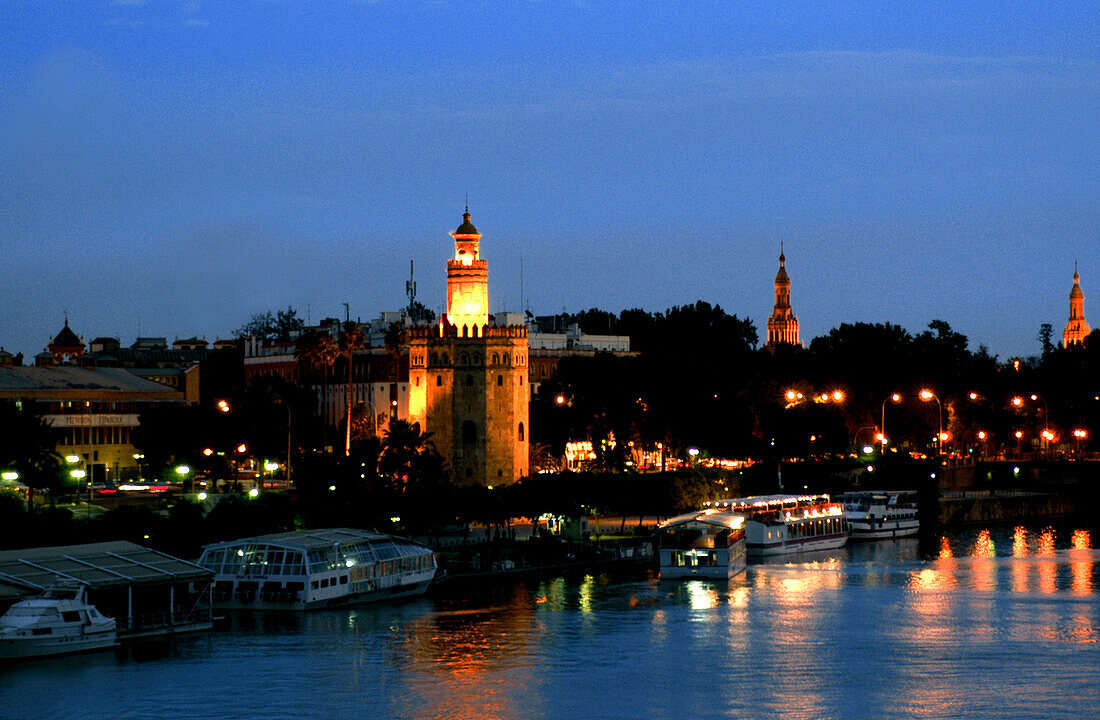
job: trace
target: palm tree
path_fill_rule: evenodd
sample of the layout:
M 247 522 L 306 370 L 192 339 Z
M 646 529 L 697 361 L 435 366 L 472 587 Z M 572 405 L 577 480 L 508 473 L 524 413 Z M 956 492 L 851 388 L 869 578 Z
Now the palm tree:
M 311 372 L 319 366 L 323 368 L 324 374 L 321 400 L 322 436 L 322 447 L 326 446 L 326 441 L 328 418 L 328 373 L 339 355 L 339 350 L 336 342 L 331 335 L 310 331 L 303 334 L 298 340 L 296 351 L 298 358 L 307 364 Z
M 422 433 L 419 423 L 394 418 L 391 420 L 382 438 L 382 448 L 379 460 L 380 473 L 392 477 L 395 483 L 401 486 L 402 491 L 411 484 L 428 479 L 430 474 L 437 472 L 442 473 L 441 458 L 431 439 L 433 433 Z
M 350 456 L 351 444 L 352 414 L 352 401 L 353 359 L 355 352 L 366 346 L 366 339 L 359 324 L 349 320 L 344 325 L 339 337 L 339 351 L 346 357 L 347 371 L 346 414 L 345 456 Z

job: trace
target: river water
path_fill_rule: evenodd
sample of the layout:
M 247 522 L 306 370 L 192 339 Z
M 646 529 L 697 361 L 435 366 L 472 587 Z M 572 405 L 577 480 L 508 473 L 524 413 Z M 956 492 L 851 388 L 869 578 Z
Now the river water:
M 400 605 L 371 606 L 298 615 L 238 615 L 224 631 L 132 644 L 114 651 L 0 667 L 0 717 L 5 718 L 503 718 L 1077 718 L 1100 717 L 1100 568 L 1096 532 L 1071 527 L 982 530 L 915 540 L 859 544 L 833 552 L 750 565 L 746 574 L 732 582 L 661 582 L 645 571 L 525 579 L 488 588 L 471 585 Z

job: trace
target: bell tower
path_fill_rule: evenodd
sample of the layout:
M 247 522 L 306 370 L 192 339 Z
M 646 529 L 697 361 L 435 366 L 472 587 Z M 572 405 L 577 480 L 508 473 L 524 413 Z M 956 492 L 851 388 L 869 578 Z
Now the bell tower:
M 781 253 L 779 257 L 779 269 L 775 278 L 775 304 L 772 313 L 767 322 L 767 330 L 768 336 L 767 347 L 773 349 L 780 344 L 786 344 L 801 347 L 798 321 L 792 310 L 790 302 L 790 279 L 785 268 L 785 257 L 781 242 Z
M 471 222 L 471 217 L 467 207 L 463 217 L 463 222 L 451 235 L 455 241 L 455 255 L 448 263 L 447 321 L 461 330 L 466 326 L 472 335 L 475 327 L 479 329 L 488 324 L 488 271 L 487 262 L 479 258 L 479 243 L 481 236 Z
M 1081 343 L 1090 332 L 1089 326 L 1084 317 L 1083 305 L 1084 301 L 1084 295 L 1080 285 L 1080 278 L 1075 261 L 1074 284 L 1069 296 L 1070 302 L 1070 317 L 1063 334 L 1063 344 L 1066 348 L 1073 344 Z

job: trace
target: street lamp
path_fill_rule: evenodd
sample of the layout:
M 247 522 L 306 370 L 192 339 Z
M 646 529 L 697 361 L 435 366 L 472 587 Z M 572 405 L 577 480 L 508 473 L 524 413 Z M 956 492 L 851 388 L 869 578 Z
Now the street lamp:
M 880 427 L 881 433 L 880 432 L 881 438 L 880 437 L 881 447 L 880 452 L 884 455 L 886 442 L 885 425 L 885 409 L 887 401 L 891 401 L 895 403 L 900 402 L 902 398 L 900 394 L 894 393 L 883 401 L 882 406 L 881 423 Z
M 937 442 L 939 455 L 943 455 L 942 443 L 944 439 L 944 435 L 942 423 L 942 404 L 939 398 L 929 389 L 922 389 L 919 394 L 920 399 L 926 402 L 933 399 L 937 402 L 938 410 L 938 422 L 939 430 L 937 434 Z

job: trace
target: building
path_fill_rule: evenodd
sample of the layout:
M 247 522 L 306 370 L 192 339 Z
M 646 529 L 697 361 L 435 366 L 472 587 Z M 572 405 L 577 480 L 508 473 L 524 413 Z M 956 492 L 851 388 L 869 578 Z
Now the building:
M 419 423 L 423 431 L 432 433 L 436 447 L 450 463 L 455 481 L 489 485 L 511 482 L 527 475 L 529 439 L 528 329 L 526 325 L 490 325 L 488 310 L 488 264 L 480 256 L 480 233 L 471 222 L 468 208 L 461 225 L 451 234 L 455 244 L 454 257 L 448 261 L 447 311 L 438 325 L 409 327 L 408 332 L 409 420 Z
M 790 303 L 790 279 L 785 268 L 785 256 L 781 248 L 781 253 L 779 257 L 779 269 L 775 278 L 775 302 L 773 311 L 767 322 L 767 331 L 768 337 L 766 347 L 774 350 L 778 345 L 783 344 L 802 347 L 799 335 L 799 325 Z
M 1075 262 L 1074 283 L 1069 296 L 1070 302 L 1070 316 L 1063 334 L 1063 345 L 1067 348 L 1074 344 L 1082 343 L 1091 331 L 1084 315 L 1084 295 L 1080 285 L 1080 278 Z
M 70 328 L 66 316 L 64 327 L 47 346 L 47 351 L 53 356 L 55 364 L 75 362 L 84 354 L 85 349 L 83 339 L 77 336 Z
M 115 481 L 135 478 L 141 474 L 133 443 L 140 413 L 158 404 L 185 402 L 184 393 L 162 384 L 146 380 L 122 368 L 94 368 L 52 364 L 53 354 L 43 353 L 37 358 L 40 364 L 34 367 L 17 366 L 8 362 L 10 356 L 0 358 L 0 400 L 11 400 L 29 407 L 60 433 L 56 451 L 62 457 L 75 457 L 88 474 L 89 481 Z

